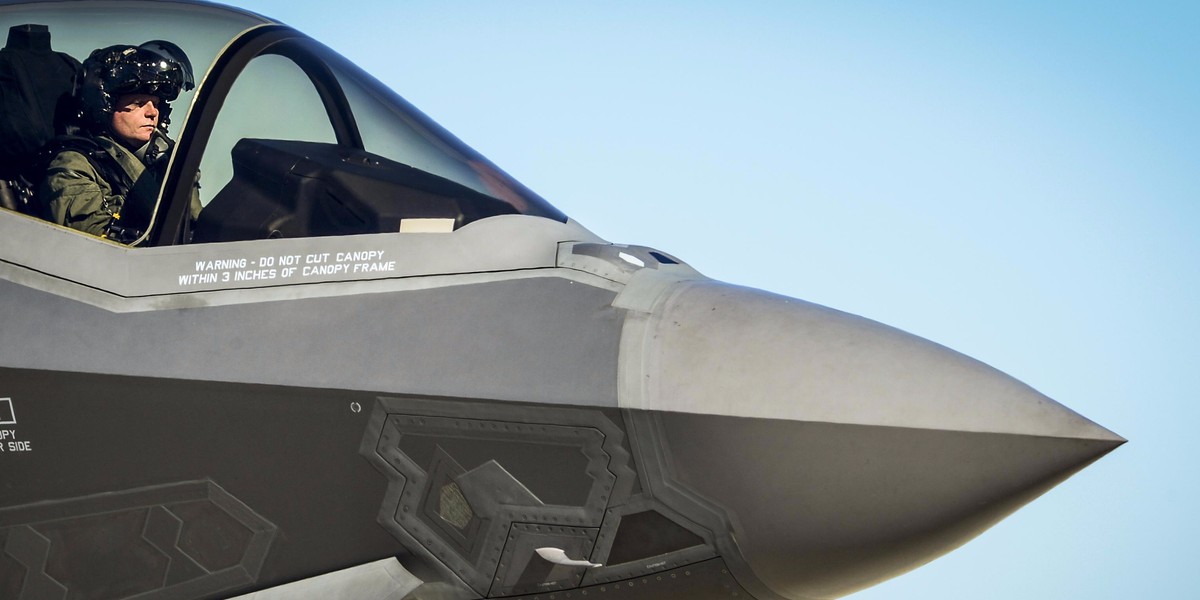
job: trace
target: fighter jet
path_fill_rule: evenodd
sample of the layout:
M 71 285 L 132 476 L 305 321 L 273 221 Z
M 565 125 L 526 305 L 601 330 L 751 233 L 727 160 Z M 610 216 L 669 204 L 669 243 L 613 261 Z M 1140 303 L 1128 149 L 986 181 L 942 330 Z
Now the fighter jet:
M 197 86 L 177 97 L 159 186 L 131 240 L 91 235 L 48 221 L 29 198 L 0 211 L 0 598 L 15 600 L 273 598 L 759 599 L 795 600 L 837 598 L 911 570 L 959 546 L 1124 442 L 1122 438 L 977 360 L 888 326 L 823 306 L 708 279 L 666 250 L 606 242 L 532 192 L 336 52 L 273 19 L 213 4 L 185 1 L 3 2 L 0 13 L 11 51 L 58 52 L 82 60 L 95 48 L 155 39 L 186 54 Z M 187 210 L 198 180 L 203 209 L 194 221 Z

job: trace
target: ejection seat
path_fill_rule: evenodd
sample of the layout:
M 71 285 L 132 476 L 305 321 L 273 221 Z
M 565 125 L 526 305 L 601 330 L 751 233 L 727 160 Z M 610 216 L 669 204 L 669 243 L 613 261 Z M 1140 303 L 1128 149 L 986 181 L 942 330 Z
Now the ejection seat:
M 66 53 L 53 51 L 48 26 L 35 24 L 10 26 L 6 44 L 0 51 L 0 207 L 40 217 L 45 215 L 33 196 L 40 179 L 43 158 L 39 152 L 55 136 L 69 133 L 76 111 L 73 91 L 76 79 L 81 70 L 80 62 Z

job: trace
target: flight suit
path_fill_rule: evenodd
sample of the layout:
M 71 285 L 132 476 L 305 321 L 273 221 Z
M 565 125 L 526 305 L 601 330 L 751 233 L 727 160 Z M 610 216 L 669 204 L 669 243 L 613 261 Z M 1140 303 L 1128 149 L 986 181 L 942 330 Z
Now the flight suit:
M 38 196 L 42 204 L 48 208 L 50 220 L 98 236 L 105 234 L 114 215 L 119 214 L 126 201 L 126 195 L 139 198 L 139 201 L 152 202 L 159 192 L 159 179 L 155 173 L 147 173 L 145 165 L 139 157 L 111 138 L 101 135 L 93 137 L 103 150 L 113 157 L 134 184 L 131 190 L 124 192 L 103 177 L 86 157 L 77 150 L 60 151 L 50 162 Z M 197 189 L 193 191 L 190 215 L 195 220 L 201 209 Z

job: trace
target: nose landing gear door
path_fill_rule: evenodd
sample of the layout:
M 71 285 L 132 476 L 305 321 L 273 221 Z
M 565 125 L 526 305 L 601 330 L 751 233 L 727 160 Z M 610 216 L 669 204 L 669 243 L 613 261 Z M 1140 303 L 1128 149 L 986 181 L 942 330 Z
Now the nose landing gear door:
M 609 502 L 629 495 L 634 476 L 621 431 L 601 410 L 504 405 L 408 398 L 379 398 L 360 451 L 389 481 L 377 521 L 416 555 L 431 558 L 444 565 L 481 596 L 495 597 L 578 587 L 588 567 L 571 561 L 590 559 Z M 538 549 L 562 550 L 562 557 L 544 558 Z

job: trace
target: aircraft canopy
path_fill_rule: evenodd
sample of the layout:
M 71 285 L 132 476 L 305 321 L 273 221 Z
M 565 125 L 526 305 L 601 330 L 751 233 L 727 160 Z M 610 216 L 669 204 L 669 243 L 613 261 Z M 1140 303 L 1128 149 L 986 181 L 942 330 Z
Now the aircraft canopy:
M 183 93 L 172 104 L 170 134 L 178 143 L 145 232 L 138 245 L 170 245 L 190 239 L 195 242 L 430 230 L 453 230 L 475 220 L 501 214 L 526 214 L 566 222 L 563 214 L 432 121 L 383 84 L 322 44 L 288 27 L 249 12 L 205 3 L 166 1 L 86 1 L 0 5 L 0 25 L 40 24 L 48 26 L 54 49 L 83 60 L 96 48 L 164 39 L 188 53 L 198 88 Z M 186 218 L 188 203 L 198 176 L 204 208 L 192 234 Z

